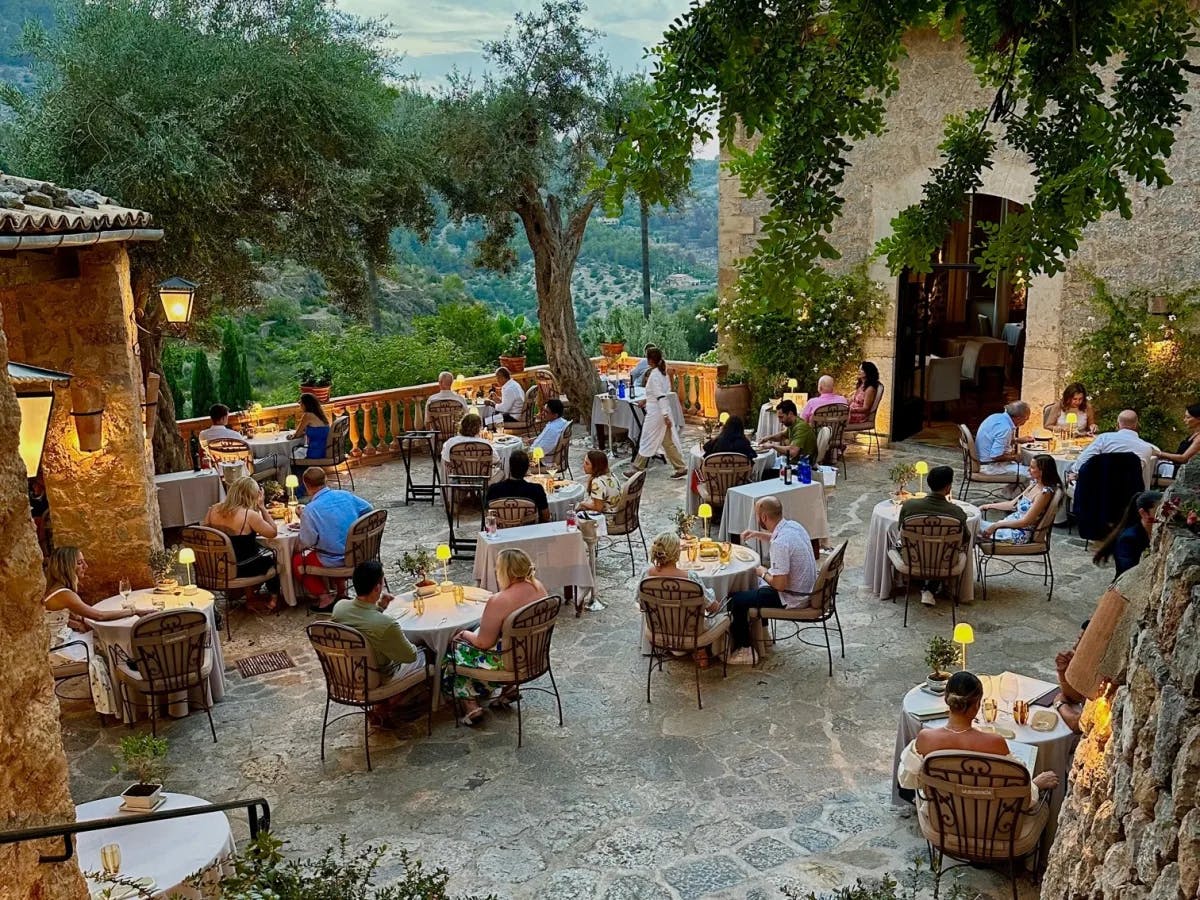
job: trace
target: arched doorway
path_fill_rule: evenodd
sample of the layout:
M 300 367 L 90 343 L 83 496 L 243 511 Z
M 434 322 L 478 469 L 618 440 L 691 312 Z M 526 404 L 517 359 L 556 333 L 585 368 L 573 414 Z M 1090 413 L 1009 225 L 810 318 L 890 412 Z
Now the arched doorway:
M 1024 348 L 1024 325 L 1028 300 L 1026 284 L 1019 273 L 1003 273 L 992 286 L 975 262 L 987 241 L 987 229 L 1024 209 L 1020 203 L 998 196 L 976 193 L 964 200 L 964 217 L 954 224 L 932 260 L 932 270 L 927 276 L 905 269 L 899 278 L 896 338 L 896 390 L 893 396 L 892 440 L 902 440 L 929 430 L 929 437 L 953 438 L 953 432 L 945 423 L 980 419 L 1010 396 L 1019 396 Z

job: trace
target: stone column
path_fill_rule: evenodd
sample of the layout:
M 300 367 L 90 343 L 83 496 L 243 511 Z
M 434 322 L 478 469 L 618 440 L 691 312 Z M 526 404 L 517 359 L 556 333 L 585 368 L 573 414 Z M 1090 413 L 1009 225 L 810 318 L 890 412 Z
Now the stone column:
M 6 831 L 74 820 L 74 809 L 68 788 L 68 773 L 59 724 L 59 709 L 48 664 L 48 638 L 44 626 L 41 602 L 45 588 L 36 536 L 28 511 L 25 470 L 17 449 L 20 415 L 14 390 L 5 378 L 0 381 L 0 557 L 5 561 L 0 567 L 0 653 L 0 761 L 0 811 Z M 40 853 L 61 853 L 61 840 L 0 846 L 0 894 L 6 897 L 82 900 L 89 895 L 76 862 L 44 865 L 38 863 Z M 0 366 L 8 363 L 7 344 L 0 330 Z
M 114 594 L 120 577 L 130 577 L 136 587 L 152 583 L 147 559 L 151 548 L 161 545 L 161 530 L 151 458 L 146 440 L 141 405 L 144 391 L 136 341 L 128 257 L 123 245 L 111 244 L 78 251 L 78 267 L 63 267 L 78 277 L 60 277 L 0 289 L 9 332 L 21 348 L 21 362 L 72 373 L 72 389 L 58 392 L 42 461 L 56 544 L 80 546 L 90 564 L 84 589 L 90 598 Z M 71 416 L 72 397 L 103 398 L 103 443 L 98 452 L 80 452 L 75 423 Z

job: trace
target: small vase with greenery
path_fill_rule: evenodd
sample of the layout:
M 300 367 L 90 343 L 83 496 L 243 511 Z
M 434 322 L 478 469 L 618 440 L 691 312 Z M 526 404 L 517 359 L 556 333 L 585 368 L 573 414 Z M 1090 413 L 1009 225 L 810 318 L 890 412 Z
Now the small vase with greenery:
M 262 483 L 262 487 L 264 499 L 267 504 L 284 502 L 286 498 L 286 490 L 282 484 L 276 480 L 272 479 Z
M 681 540 L 691 539 L 693 536 L 692 532 L 696 519 L 694 515 L 689 514 L 680 506 L 671 516 L 671 522 L 675 525 L 677 533 Z
M 167 739 L 156 737 L 150 734 L 137 734 L 122 737 L 118 749 L 119 765 L 114 767 L 114 772 L 122 772 L 137 780 L 122 793 L 124 807 L 138 809 L 154 809 L 161 801 L 163 779 L 168 769 L 166 759 L 169 747 Z
M 914 464 L 900 461 L 893 464 L 890 468 L 888 474 L 889 480 L 897 486 L 893 498 L 899 500 L 905 499 L 910 495 L 906 488 L 908 484 L 917 474 Z
M 435 570 L 436 562 L 435 558 L 429 550 L 423 547 L 418 547 L 410 551 L 406 551 L 396 563 L 397 570 L 414 580 L 414 591 L 418 597 L 432 596 L 438 592 L 438 587 L 435 581 L 428 578 L 428 573 Z
M 165 589 L 174 588 L 178 583 L 174 576 L 179 547 L 175 545 L 169 548 L 151 550 L 149 557 L 149 566 L 155 579 L 156 586 Z
M 930 671 L 926 679 L 927 688 L 936 693 L 943 693 L 946 688 L 946 684 L 951 674 L 950 667 L 958 664 L 961 658 L 959 648 L 952 642 L 940 636 L 935 635 L 930 640 L 925 657 L 925 661 Z

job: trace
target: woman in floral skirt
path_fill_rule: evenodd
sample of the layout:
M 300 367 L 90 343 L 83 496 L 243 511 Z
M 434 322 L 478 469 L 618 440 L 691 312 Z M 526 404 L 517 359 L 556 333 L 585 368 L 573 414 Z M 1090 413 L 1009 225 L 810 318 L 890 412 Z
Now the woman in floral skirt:
M 443 665 L 443 692 L 454 697 L 460 708 L 462 725 L 474 725 L 484 714 L 483 704 L 489 701 L 492 706 L 506 706 L 516 698 L 516 688 L 508 688 L 495 698 L 491 698 L 495 685 L 453 675 L 453 665 L 472 668 L 497 669 L 502 665 L 501 654 L 497 648 L 503 623 L 511 613 L 547 595 L 546 588 L 535 578 L 532 560 L 520 549 L 504 549 L 497 557 L 497 580 L 501 590 L 489 597 L 477 629 L 460 631 L 455 637 Z

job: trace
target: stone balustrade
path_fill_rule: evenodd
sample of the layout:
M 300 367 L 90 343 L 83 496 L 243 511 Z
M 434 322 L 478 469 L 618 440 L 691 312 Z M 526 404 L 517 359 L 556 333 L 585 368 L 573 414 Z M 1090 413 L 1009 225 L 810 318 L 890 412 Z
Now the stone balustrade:
M 332 398 L 322 405 L 333 417 L 350 415 L 350 452 L 351 464 L 363 464 L 399 457 L 399 434 L 425 428 L 424 409 L 426 400 L 439 389 L 436 383 L 418 385 Z M 672 383 L 686 418 L 694 421 L 717 417 L 716 385 L 723 366 L 682 361 L 668 361 Z M 274 425 L 280 431 L 291 430 L 297 421 L 297 403 L 265 407 L 252 423 L 257 427 Z M 186 446 L 192 437 L 212 424 L 207 417 L 177 420 L 178 429 Z M 525 389 L 532 385 L 541 373 L 550 373 L 549 366 L 532 366 L 513 376 Z M 494 373 L 464 378 L 469 392 L 487 391 L 494 382 Z M 230 414 L 230 427 L 238 430 L 247 417 L 244 412 Z M 603 357 L 595 357 L 591 359 L 599 373 L 609 373 L 609 365 Z M 619 369 L 626 374 L 638 360 L 630 358 Z

